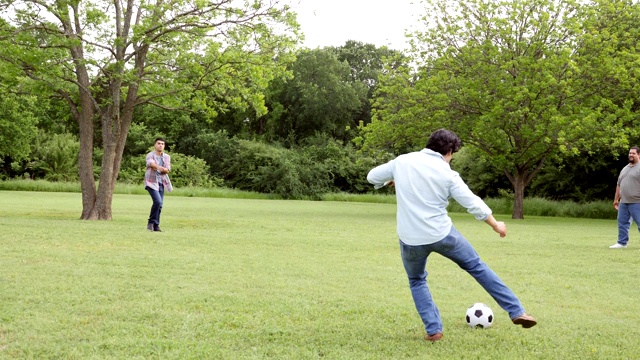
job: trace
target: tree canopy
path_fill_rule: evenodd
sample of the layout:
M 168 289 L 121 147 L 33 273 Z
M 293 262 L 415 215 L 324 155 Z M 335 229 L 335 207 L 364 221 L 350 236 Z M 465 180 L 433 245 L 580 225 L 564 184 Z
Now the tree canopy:
M 284 74 L 286 65 L 293 57 L 293 50 L 298 40 L 298 26 L 293 13 L 281 1 L 247 1 L 119 0 L 75 1 L 1 0 L 0 5 L 0 60 L 21 70 L 21 74 L 53 94 L 65 100 L 78 125 L 80 143 L 79 168 L 83 197 L 82 219 L 110 219 L 112 193 L 121 163 L 123 151 L 135 108 L 144 104 L 151 104 L 167 110 L 186 109 L 210 116 L 227 107 L 252 107 L 259 113 L 265 113 L 263 91 L 270 80 Z M 103 150 L 99 184 L 96 190 L 92 160 L 95 145 Z M 98 142 L 94 144 L 95 133 L 101 134 Z
M 428 134 L 435 129 L 445 127 L 455 131 L 465 143 L 475 147 L 508 177 L 514 189 L 513 218 L 522 218 L 524 191 L 546 161 L 562 153 L 576 153 L 585 148 L 593 150 L 606 148 L 616 150 L 628 145 L 628 137 L 636 131 L 631 126 L 637 117 L 634 110 L 639 98 L 632 92 L 639 80 L 632 64 L 640 59 L 640 54 L 635 47 L 634 32 L 629 32 L 629 26 L 640 21 L 639 7 L 630 1 L 598 1 L 587 4 L 571 1 L 537 0 L 486 1 L 480 0 L 464 0 L 455 2 L 427 1 L 427 16 L 423 18 L 426 29 L 413 35 L 413 57 L 418 69 L 406 66 L 382 78 L 374 107 L 373 123 L 364 128 L 367 147 L 385 147 L 401 151 L 424 146 Z

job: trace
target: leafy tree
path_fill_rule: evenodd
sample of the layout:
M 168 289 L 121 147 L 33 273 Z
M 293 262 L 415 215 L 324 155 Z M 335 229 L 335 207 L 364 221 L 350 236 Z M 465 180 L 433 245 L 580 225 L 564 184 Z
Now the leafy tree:
M 343 61 L 349 64 L 352 81 L 362 83 L 367 89 L 366 97 L 367 98 L 361 100 L 362 106 L 355 118 L 356 123 L 368 124 L 371 120 L 371 100 L 379 82 L 379 76 L 387 69 L 396 69 L 400 66 L 408 62 L 408 57 L 398 51 L 385 47 L 387 46 L 377 47 L 372 44 L 367 44 L 352 40 L 348 40 L 345 45 L 335 48 L 336 53 L 339 61 Z
M 0 94 L 0 160 L 6 157 L 16 161 L 26 159 L 30 153 L 31 145 L 37 133 L 36 125 L 38 120 L 36 116 L 32 113 L 30 109 L 36 106 L 38 100 L 34 97 L 18 96 L 14 94 Z
M 42 177 L 47 180 L 52 181 L 77 181 L 78 177 L 78 166 L 77 166 L 79 147 L 79 142 L 75 136 L 67 133 L 59 134 L 48 133 L 44 130 L 40 130 L 37 137 L 30 157 L 31 161 L 29 167 L 36 177 Z
M 10 173 L 11 162 L 25 160 L 28 156 L 30 152 L 30 145 L 35 138 L 37 133 L 37 124 L 40 117 L 36 109 L 36 105 L 38 101 L 37 97 L 32 95 L 27 91 L 21 90 L 23 82 L 19 76 L 19 69 L 11 64 L 0 63 L 0 165 L 3 165 L 4 173 Z M 0 18 L 0 28 L 6 26 Z
M 288 141 L 290 146 L 297 144 L 302 140 L 317 133 L 330 135 L 334 138 L 343 140 L 348 137 L 347 126 L 356 127 L 355 116 L 366 97 L 366 87 L 361 83 L 352 81 L 350 66 L 345 62 L 339 61 L 334 51 L 330 48 L 299 51 L 296 61 L 291 65 L 292 79 L 274 81 L 269 92 L 267 101 L 270 112 L 264 117 L 258 119 L 253 128 L 263 129 L 269 138 Z
M 80 149 L 78 159 L 83 204 L 82 219 L 111 219 L 112 197 L 135 107 L 150 104 L 169 110 L 184 108 L 211 115 L 228 106 L 249 106 L 261 114 L 266 111 L 261 92 L 271 79 L 282 74 L 297 39 L 297 25 L 294 14 L 278 0 L 228 1 L 141 0 L 137 1 L 79 0 L 0 0 L 0 61 L 19 67 L 23 74 L 66 101 L 79 127 Z M 92 163 L 94 145 L 102 151 L 99 185 L 96 189 Z M 94 144 L 95 133 L 100 133 L 99 142 Z
M 580 149 L 617 151 L 627 146 L 629 136 L 634 130 L 629 127 L 637 117 L 634 111 L 637 101 L 637 96 L 628 97 L 638 82 L 637 72 L 631 64 L 640 60 L 640 52 L 626 44 L 635 44 L 635 32 L 626 32 L 626 26 L 640 22 L 638 7 L 631 2 L 600 1 L 587 5 L 572 1 L 536 0 L 487 1 L 479 0 L 465 0 L 454 2 L 427 1 L 428 29 L 413 36 L 413 55 L 420 68 L 414 73 L 407 67 L 382 80 L 372 124 L 366 128 L 366 146 L 401 149 L 423 147 L 428 133 L 437 128 L 447 127 L 459 134 L 463 141 L 482 151 L 484 157 L 504 172 L 514 189 L 513 218 L 522 218 L 525 189 L 548 160 L 569 152 L 577 154 Z M 621 95 L 612 96 L 613 84 L 622 84 Z M 617 19 L 624 20 L 625 26 L 608 26 Z M 601 81 L 612 85 L 602 87 Z

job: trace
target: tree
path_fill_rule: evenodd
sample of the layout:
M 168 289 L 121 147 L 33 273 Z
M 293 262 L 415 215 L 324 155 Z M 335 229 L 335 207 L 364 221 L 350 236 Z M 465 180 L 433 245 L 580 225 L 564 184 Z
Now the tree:
M 164 0 L 100 0 L 96 1 L 74 0 L 0 0 L 0 14 L 3 20 L 0 29 L 0 60 L 20 67 L 23 74 L 65 99 L 79 127 L 80 152 L 78 158 L 83 207 L 81 219 L 111 219 L 112 197 L 128 132 L 132 121 L 135 108 L 145 104 L 152 104 L 167 110 L 184 109 L 186 103 L 194 111 L 213 114 L 225 104 L 254 107 L 259 114 L 266 111 L 261 93 L 271 79 L 283 73 L 297 39 L 297 25 L 294 14 L 278 0 L 233 1 L 229 0 L 204 1 Z M 103 150 L 99 184 L 96 190 L 92 160 L 95 144 Z M 99 132 L 101 136 L 98 143 L 94 143 L 94 135 Z
M 565 152 L 578 153 L 580 149 L 617 151 L 627 146 L 632 124 L 636 117 L 633 110 L 638 98 L 624 98 L 638 79 L 637 72 L 631 71 L 632 60 L 638 61 L 640 53 L 633 49 L 623 57 L 629 64 L 623 64 L 621 54 L 615 47 L 603 42 L 610 28 L 606 23 L 623 17 L 627 26 L 640 20 L 637 6 L 631 2 L 601 1 L 586 5 L 571 1 L 539 0 L 486 1 L 482 0 L 466 0 L 454 2 L 428 1 L 425 20 L 429 29 L 413 36 L 413 56 L 419 67 L 415 73 L 408 66 L 382 80 L 372 124 L 366 128 L 366 146 L 390 146 L 397 148 L 424 146 L 425 135 L 439 127 L 446 127 L 456 132 L 466 143 L 479 149 L 492 164 L 502 170 L 513 186 L 514 194 L 513 218 L 522 219 L 525 189 L 547 161 Z M 601 86 L 601 82 L 622 84 L 621 96 L 614 96 Z M 610 36 L 618 43 L 631 43 L 631 35 L 621 30 Z M 600 11 L 611 5 L 605 17 Z M 614 73 L 614 65 L 622 67 Z
M 366 97 L 367 88 L 361 83 L 352 81 L 349 64 L 338 60 L 334 51 L 330 48 L 323 49 L 305 50 L 298 51 L 296 62 L 291 65 L 292 79 L 275 81 L 271 85 L 267 101 L 271 112 L 265 116 L 259 118 L 254 127 L 262 130 L 276 140 L 286 140 L 292 145 L 317 133 L 327 134 L 336 139 L 344 140 L 348 137 L 347 132 L 347 126 L 356 127 L 355 116 Z
M 31 111 L 39 101 L 36 97 L 20 90 L 23 83 L 18 75 L 19 73 L 18 69 L 10 64 L 4 64 L 0 63 L 0 163 L 5 169 L 4 173 L 9 173 L 11 162 L 23 160 L 27 158 L 30 152 L 30 145 L 37 134 L 37 130 L 36 126 L 39 118 L 37 112 Z M 0 27 L 4 26 L 0 18 Z
M 9 158 L 13 161 L 26 159 L 30 152 L 30 146 L 37 133 L 37 118 L 29 109 L 37 104 L 35 97 L 21 97 L 14 94 L 2 94 L 0 91 L 0 162 L 5 158 Z
M 383 46 L 379 48 L 372 44 L 367 44 L 352 40 L 348 40 L 345 45 L 335 48 L 336 53 L 339 61 L 344 61 L 350 66 L 352 81 L 364 84 L 367 89 L 366 97 L 362 102 L 362 106 L 359 112 L 356 116 L 356 123 L 368 124 L 371 120 L 371 100 L 379 82 L 377 78 L 387 69 L 396 69 L 400 66 L 408 62 L 408 58 L 401 52 Z

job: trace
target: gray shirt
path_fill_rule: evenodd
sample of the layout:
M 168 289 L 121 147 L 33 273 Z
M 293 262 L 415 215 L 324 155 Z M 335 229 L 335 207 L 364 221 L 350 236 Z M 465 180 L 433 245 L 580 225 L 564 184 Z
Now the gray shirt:
M 629 164 L 623 168 L 619 175 L 617 183 L 620 187 L 620 191 L 621 203 L 640 203 L 640 163 L 633 165 Z
M 156 162 L 159 166 L 164 167 L 164 161 L 162 157 L 163 156 L 158 156 L 158 155 L 154 153 L 154 157 L 156 161 Z M 158 184 L 163 184 L 162 181 L 162 173 L 158 170 L 156 170 L 156 176 Z

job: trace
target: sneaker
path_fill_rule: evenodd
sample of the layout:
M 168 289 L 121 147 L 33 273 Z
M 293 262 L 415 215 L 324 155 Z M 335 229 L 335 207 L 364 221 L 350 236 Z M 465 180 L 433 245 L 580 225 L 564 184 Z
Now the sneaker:
M 628 247 L 626 246 L 628 245 L 623 245 L 619 243 L 617 243 L 608 247 L 611 249 L 620 249 Z
M 162 231 L 159 226 L 160 225 L 154 225 L 153 230 L 155 232 L 162 232 Z
M 436 333 L 432 335 L 425 335 L 425 340 L 433 342 L 441 340 L 443 338 L 443 334 L 441 333 Z
M 530 328 L 536 325 L 537 321 L 531 316 L 525 313 L 511 320 L 516 325 L 520 325 L 524 328 Z
M 148 231 L 154 231 L 154 227 L 152 223 L 148 223 L 147 228 Z

